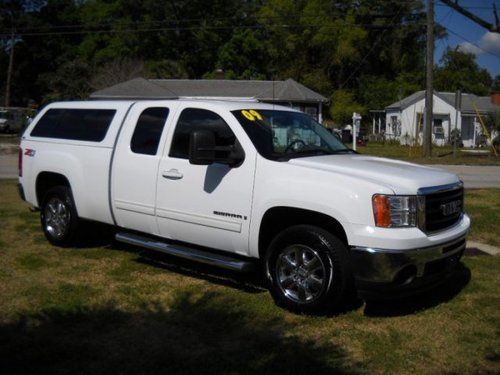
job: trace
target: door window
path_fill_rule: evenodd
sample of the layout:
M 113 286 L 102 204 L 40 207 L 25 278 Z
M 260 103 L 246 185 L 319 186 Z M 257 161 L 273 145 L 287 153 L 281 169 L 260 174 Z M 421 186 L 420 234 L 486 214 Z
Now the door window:
M 134 153 L 150 155 L 156 155 L 162 132 L 169 113 L 169 109 L 162 107 L 152 107 L 144 110 L 139 117 L 131 141 L 131 149 Z
M 169 156 L 174 158 L 189 159 L 189 149 L 190 133 L 197 130 L 209 130 L 215 132 L 215 138 L 216 146 L 230 146 L 235 144 L 236 138 L 234 134 L 226 122 L 217 114 L 209 110 L 194 108 L 185 108 L 181 114 L 178 121 L 173 138 Z

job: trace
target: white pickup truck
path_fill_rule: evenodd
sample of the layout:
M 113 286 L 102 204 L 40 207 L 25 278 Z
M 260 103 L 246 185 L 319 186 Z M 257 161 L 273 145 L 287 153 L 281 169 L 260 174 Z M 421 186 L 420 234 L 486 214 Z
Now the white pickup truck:
M 200 100 L 171 100 L 167 101 L 99 101 L 54 103 L 46 107 L 23 133 L 19 158 L 19 186 L 22 197 L 41 212 L 41 224 L 47 239 L 54 245 L 71 246 L 84 219 L 117 226 L 117 240 L 149 249 L 238 271 L 262 270 L 268 281 L 271 294 L 279 305 L 299 311 L 312 311 L 339 306 L 353 293 L 353 285 L 362 297 L 394 296 L 432 286 L 445 277 L 462 256 L 471 219 L 463 212 L 463 186 L 457 176 L 441 170 L 398 161 L 361 155 L 351 150 L 312 118 L 291 108 L 255 102 Z

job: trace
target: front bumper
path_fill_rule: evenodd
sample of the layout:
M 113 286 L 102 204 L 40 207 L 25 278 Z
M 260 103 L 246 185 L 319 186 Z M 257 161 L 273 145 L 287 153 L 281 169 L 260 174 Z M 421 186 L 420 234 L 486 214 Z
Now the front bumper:
M 412 293 L 433 285 L 444 279 L 454 268 L 459 261 L 465 249 L 465 235 L 453 240 L 429 247 L 404 250 L 393 250 L 362 247 L 351 247 L 351 263 L 358 290 L 362 296 L 367 297 L 397 296 Z

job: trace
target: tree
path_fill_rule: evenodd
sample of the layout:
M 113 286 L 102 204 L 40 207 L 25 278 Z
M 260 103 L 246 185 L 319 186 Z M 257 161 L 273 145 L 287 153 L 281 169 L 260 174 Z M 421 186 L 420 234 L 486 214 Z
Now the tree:
M 472 93 L 478 95 L 488 95 L 492 82 L 491 76 L 486 69 L 481 68 L 475 61 L 475 55 L 448 48 L 445 52 L 440 62 L 441 66 L 436 67 L 434 85 L 436 90 L 443 91 L 454 92 L 459 89 L 465 93 Z
M 230 40 L 219 48 L 217 62 L 216 61 L 217 68 L 222 69 L 225 73 L 227 79 L 265 79 L 266 65 L 269 60 L 267 52 L 267 44 L 255 30 L 245 29 L 237 29 L 233 34 Z
M 383 77 L 375 76 L 364 76 L 360 78 L 359 94 L 360 100 L 368 109 L 383 109 L 387 106 L 423 88 L 425 76 L 423 70 L 422 72 L 410 73 L 400 73 L 394 80 L 389 80 Z
M 338 90 L 333 93 L 331 99 L 333 104 L 330 109 L 330 114 L 332 118 L 337 126 L 344 126 L 344 125 L 352 122 L 352 118 L 353 112 L 361 113 L 365 113 L 365 108 L 354 100 L 354 95 L 351 91 L 347 90 Z

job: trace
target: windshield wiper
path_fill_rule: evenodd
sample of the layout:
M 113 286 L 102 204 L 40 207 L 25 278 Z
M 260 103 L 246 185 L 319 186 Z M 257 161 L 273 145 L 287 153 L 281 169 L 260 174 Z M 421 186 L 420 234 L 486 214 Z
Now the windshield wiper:
M 303 150 L 299 150 L 292 153 L 287 154 L 277 155 L 275 160 L 280 161 L 287 161 L 291 159 L 310 156 L 325 155 L 345 154 L 350 153 L 357 153 L 356 151 L 349 149 L 334 150 L 316 149 L 305 149 Z
M 331 154 L 342 154 L 351 153 L 355 153 L 357 152 L 351 149 L 345 148 L 347 149 L 343 149 L 331 151 Z
M 296 158 L 309 156 L 324 155 L 329 155 L 333 154 L 332 151 L 327 150 L 323 149 L 305 149 L 303 150 L 299 150 L 292 153 L 283 155 L 282 157 L 284 160 L 288 160 L 292 158 Z

